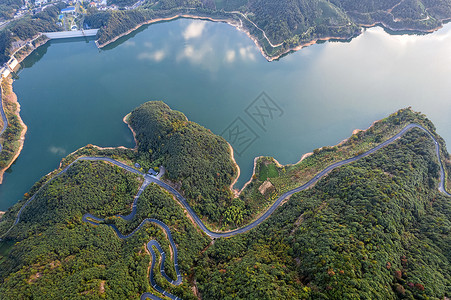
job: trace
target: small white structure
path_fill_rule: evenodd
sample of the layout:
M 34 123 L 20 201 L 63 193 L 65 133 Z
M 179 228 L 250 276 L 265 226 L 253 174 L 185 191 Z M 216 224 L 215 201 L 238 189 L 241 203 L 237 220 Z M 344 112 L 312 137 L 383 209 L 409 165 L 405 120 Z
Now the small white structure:
M 45 0 L 35 0 L 35 5 L 40 5 L 45 4 L 49 1 Z
M 5 78 L 9 76 L 11 72 L 10 72 L 9 68 L 3 67 L 0 70 L 1 78 Z
M 11 72 L 17 67 L 19 63 L 15 57 L 13 56 L 7 63 L 7 65 Z

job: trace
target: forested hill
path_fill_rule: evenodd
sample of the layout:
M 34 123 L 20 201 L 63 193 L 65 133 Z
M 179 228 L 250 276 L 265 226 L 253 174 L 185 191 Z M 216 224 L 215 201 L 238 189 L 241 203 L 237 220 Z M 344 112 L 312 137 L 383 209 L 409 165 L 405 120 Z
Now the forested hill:
M 13 18 L 15 12 L 24 4 L 24 0 L 2 0 L 0 3 L 0 22 L 3 21 Z
M 137 11 L 102 12 L 86 18 L 86 22 L 93 27 L 101 27 L 99 34 L 99 44 L 107 42 L 148 20 L 179 15 L 193 15 L 218 19 L 235 23 L 255 37 L 268 59 L 275 58 L 299 46 L 321 39 L 348 39 L 359 34 L 363 26 L 372 26 L 380 24 L 389 29 L 396 31 L 429 32 L 438 28 L 445 22 L 451 18 L 451 0 L 277 0 L 205 0 L 201 1 L 183 0 L 149 0 Z M 132 5 L 135 0 L 110 0 L 110 2 L 120 5 Z
M 173 255 L 167 233 L 154 223 L 147 223 L 129 238 L 120 239 L 109 225 L 114 224 L 122 234 L 130 234 L 146 218 L 158 219 L 169 227 L 178 251 L 178 264 L 183 275 L 181 285 L 171 285 L 160 275 L 160 266 L 155 267 L 155 281 L 166 291 L 182 299 L 443 299 L 451 298 L 451 199 L 438 190 L 440 169 L 434 141 L 423 131 L 414 127 L 391 144 L 362 159 L 333 170 L 309 189 L 294 194 L 267 219 L 250 231 L 228 238 L 219 238 L 212 242 L 188 216 L 172 194 L 152 183 L 145 188 L 136 205 L 136 214 L 126 220 L 116 215 L 129 215 L 133 200 L 143 182 L 143 177 L 111 163 L 99 161 L 77 161 L 53 180 L 47 181 L 54 173 L 43 178 L 30 192 L 35 197 L 22 212 L 20 222 L 7 232 L 24 201 L 10 208 L 0 221 L 0 299 L 139 299 L 143 293 L 150 292 L 167 299 L 150 286 L 149 277 L 150 254 L 144 249 L 147 242 L 156 239 L 167 254 L 164 269 L 170 278 L 176 279 Z M 127 119 L 136 134 L 138 149 L 104 149 L 88 146 L 70 155 L 62 164 L 66 166 L 79 155 L 112 157 L 131 166 L 137 162 L 146 168 L 162 164 L 169 169 L 163 180 L 184 184 L 182 190 L 187 194 L 197 191 L 201 196 L 211 188 L 211 195 L 222 195 L 220 187 L 230 183 L 234 170 L 227 144 L 204 128 L 187 120 L 183 114 L 172 110 L 162 102 L 149 102 L 133 111 Z M 376 123 L 370 129 L 353 134 L 342 146 L 317 149 L 312 156 L 293 166 L 278 166 L 268 157 L 258 164 L 249 191 L 239 198 L 244 203 L 272 199 L 264 197 L 282 192 L 285 185 L 313 177 L 332 161 L 362 151 L 391 137 L 407 124 L 416 123 L 430 131 L 440 146 L 440 157 L 447 175 L 451 173 L 451 163 L 443 140 L 435 132 L 434 125 L 423 115 L 403 109 Z M 105 219 L 96 226 L 82 220 L 86 213 Z M 201 173 L 201 183 L 195 181 L 197 172 Z M 195 198 L 194 204 L 201 204 L 201 198 Z M 215 209 L 219 211 L 224 207 L 218 204 Z M 162 257 L 155 257 L 158 265 Z M 180 174 L 173 168 L 181 168 Z
M 451 19 L 451 0 L 276 0 L 144 0 L 137 9 L 98 11 L 90 7 L 84 21 L 90 28 L 100 28 L 98 35 L 98 43 L 102 46 L 148 22 L 164 18 L 173 18 L 180 15 L 201 17 L 229 22 L 246 31 L 254 37 L 267 59 L 272 60 L 301 46 L 320 40 L 335 39 L 346 40 L 358 35 L 363 27 L 381 24 L 386 28 L 395 31 L 430 32 L 439 28 L 445 22 Z M 0 31 L 0 63 L 6 62 L 12 52 L 12 41 L 31 39 L 37 32 L 61 30 L 56 24 L 58 12 L 66 4 L 60 3 L 53 8 L 27 18 L 12 22 Z M 109 0 L 109 4 L 115 4 L 121 7 L 135 5 L 136 0 Z M 0 20 L 10 9 L 0 5 L 5 8 L 0 14 Z M 7 0 L 6 3 L 20 3 L 15 0 Z
M 444 19 L 451 19 L 451 1 L 447 0 L 442 1 L 416 0 L 293 0 L 273 1 L 269 0 L 250 0 L 246 7 L 246 13 L 254 15 L 255 22 L 261 28 L 267 32 L 268 38 L 275 43 L 279 43 L 290 40 L 294 42 L 297 38 L 301 40 L 332 36 L 340 36 L 355 29 L 355 25 L 362 26 L 371 26 L 378 23 L 383 23 L 386 27 L 396 30 L 430 30 L 438 27 Z
M 217 241 L 203 256 L 196 271 L 196 277 L 203 299 L 449 299 L 451 295 L 451 199 L 437 191 L 438 179 L 438 168 L 433 142 L 422 132 L 416 129 L 408 133 L 397 142 L 360 161 L 335 170 L 311 189 L 294 195 L 262 225 L 247 234 Z
M 163 165 L 166 169 L 166 177 L 174 182 L 174 186 L 179 187 L 189 201 L 194 210 L 199 214 L 208 218 L 210 222 L 219 222 L 226 207 L 230 205 L 232 198 L 230 186 L 234 178 L 237 174 L 237 170 L 231 158 L 230 148 L 224 138 L 215 135 L 209 130 L 193 122 L 188 121 L 186 117 L 180 112 L 171 110 L 164 102 L 147 102 L 136 109 L 129 115 L 128 122 L 135 132 L 140 160 L 144 164 L 148 161 L 152 161 L 152 166 L 157 166 Z

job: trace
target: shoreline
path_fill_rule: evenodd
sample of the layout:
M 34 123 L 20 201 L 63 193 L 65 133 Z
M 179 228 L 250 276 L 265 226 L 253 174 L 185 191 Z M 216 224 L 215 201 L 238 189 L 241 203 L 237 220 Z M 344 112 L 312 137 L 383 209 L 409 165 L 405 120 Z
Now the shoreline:
M 253 170 L 249 180 L 245 183 L 241 189 L 235 189 L 234 186 L 240 177 L 241 173 L 240 168 L 236 161 L 234 157 L 234 152 L 232 147 L 227 141 L 230 151 L 230 157 L 233 163 L 237 170 L 237 174 L 230 186 L 230 190 L 235 198 L 240 196 L 247 186 L 253 181 L 256 170 L 257 161 L 261 158 L 268 157 L 262 155 L 254 158 L 253 166 Z M 112 147 L 102 147 L 95 145 L 91 145 L 91 146 L 100 150 L 105 149 L 115 149 L 119 148 L 131 150 L 133 151 L 137 149 L 136 133 L 133 130 L 130 125 L 127 121 L 127 117 L 132 113 L 129 113 L 123 118 L 123 122 L 128 126 L 133 135 L 136 144 L 135 148 L 128 148 L 124 146 Z M 318 149 L 322 149 L 326 147 L 332 147 L 339 146 L 343 144 L 349 140 L 353 135 L 359 132 L 364 132 L 372 128 L 375 124 L 382 120 L 376 120 L 366 129 L 354 129 L 351 134 L 351 136 L 343 140 L 337 144 L 333 146 L 324 146 Z M 305 159 L 314 154 L 313 152 L 307 152 L 301 156 L 298 162 L 293 163 L 289 163 L 284 165 L 279 162 L 276 158 L 270 157 L 275 163 L 279 167 L 284 167 L 296 165 L 300 163 Z M 58 169 L 50 172 L 45 176 L 50 175 L 62 167 L 62 160 L 58 167 Z M 68 156 L 72 155 L 78 151 L 87 146 L 84 146 L 70 153 Z
M 13 86 L 14 81 L 11 74 L 7 78 L 0 78 L 0 86 L 5 81 L 11 91 L 11 95 L 12 103 L 16 105 L 16 109 L 12 114 L 17 117 L 18 122 L 22 129 L 19 137 L 16 141 L 19 143 L 19 147 L 15 153 L 11 160 L 4 168 L 0 169 L 0 185 L 2 184 L 5 172 L 9 169 L 19 156 L 24 147 L 25 137 L 28 128 L 22 119 L 20 115 L 20 111 L 21 107 L 17 95 L 14 93 Z M 28 42 L 33 42 L 40 38 L 43 35 L 39 34 L 39 35 L 27 41 L 25 45 L 15 50 L 11 56 L 17 59 L 18 63 L 16 67 L 13 71 L 20 69 L 20 64 L 32 53 L 38 48 L 46 43 L 51 39 L 45 38 L 40 43 L 39 41 L 35 47 L 34 44 L 31 48 L 20 56 L 16 58 L 16 53 L 26 46 L 29 47 Z M 2 94 L 0 100 L 2 102 L 5 100 Z M 3 103 L 3 110 L 5 110 L 5 106 Z M 3 94 L 3 89 L 0 90 Z M 6 123 L 1 126 L 7 125 Z
M 15 154 L 14 155 L 11 160 L 4 168 L 0 169 L 0 184 L 2 184 L 4 175 L 6 170 L 8 170 L 18 157 L 23 149 L 25 138 L 26 133 L 28 128 L 27 127 L 20 116 L 20 105 L 18 101 L 17 95 L 14 93 L 13 88 L 13 81 L 10 74 L 10 76 L 4 80 L 8 80 L 7 84 L 8 86 L 11 90 L 11 95 L 12 103 L 17 105 L 16 106 L 16 110 L 12 112 L 17 118 L 19 123 L 22 128 L 19 139 L 16 141 L 19 143 L 19 147 Z M 3 83 L 3 79 L 0 82 Z M 2 100 L 3 102 L 3 96 L 2 98 L 1 102 Z
M 32 53 L 41 46 L 45 45 L 46 43 L 50 41 L 50 39 L 48 38 L 44 38 L 43 40 L 38 43 L 37 44 L 34 48 L 29 48 L 30 50 L 18 57 L 16 57 L 16 54 L 21 48 L 17 49 L 12 56 L 14 56 L 17 60 L 19 64 L 18 64 L 17 68 L 19 69 L 20 67 L 20 63 L 21 63 Z M 35 41 L 43 35 L 38 35 L 37 37 L 32 39 L 26 42 L 34 42 Z M 28 43 L 24 46 L 22 46 L 22 48 L 29 45 L 28 44 Z
M 131 112 L 124 116 L 123 121 L 128 127 L 130 130 L 132 132 L 135 144 L 135 147 L 133 148 L 129 148 L 122 146 L 120 147 L 123 147 L 127 149 L 136 150 L 138 149 L 138 143 L 136 138 L 136 134 L 135 132 L 129 123 L 127 122 L 128 118 L 131 114 Z M 110 148 L 114 148 L 116 147 L 112 147 Z
M 238 180 L 240 176 L 241 172 L 240 173 L 240 168 L 236 161 L 234 157 L 234 151 L 232 146 L 226 141 L 229 147 L 230 151 L 230 157 L 233 163 L 236 168 L 237 172 L 235 177 L 230 186 L 230 189 L 233 194 L 235 198 L 239 196 L 240 195 L 240 191 L 238 189 L 234 189 L 234 186 Z
M 244 27 L 236 22 L 230 19 L 217 19 L 210 17 L 201 16 L 186 14 L 177 14 L 171 17 L 152 19 L 141 23 L 137 25 L 133 28 L 101 44 L 99 44 L 97 39 L 95 42 L 98 48 L 101 49 L 123 37 L 128 35 L 137 30 L 142 26 L 160 22 L 171 21 L 180 18 L 192 19 L 199 20 L 205 20 L 215 22 L 225 23 L 232 26 L 239 31 L 247 35 L 254 43 L 259 50 L 262 56 L 269 62 L 280 59 L 283 56 L 293 51 L 297 51 L 301 49 L 315 44 L 319 42 L 325 42 L 333 39 L 336 40 L 345 41 L 355 36 L 345 37 L 331 37 L 318 38 L 313 40 L 309 42 L 303 43 L 295 47 L 292 47 L 281 53 L 274 56 L 270 56 L 264 51 L 263 47 L 255 36 L 251 34 L 249 30 Z
M 282 168 L 283 167 L 292 166 L 300 163 L 305 159 L 310 156 L 313 155 L 313 152 L 310 152 L 303 154 L 300 159 L 300 160 L 295 163 L 289 163 L 285 165 L 282 165 L 276 158 L 272 157 L 270 157 L 275 163 L 277 166 L 278 167 Z M 249 181 L 246 182 L 239 192 L 238 194 L 239 196 L 247 186 L 248 185 L 252 182 L 254 175 L 256 175 L 255 170 L 256 172 L 256 166 L 258 159 L 268 157 L 270 156 L 258 156 L 254 158 L 253 171 Z
M 348 141 L 352 136 L 353 135 L 358 134 L 360 132 L 365 132 L 372 128 L 377 123 L 383 120 L 381 119 L 379 120 L 373 121 L 371 125 L 368 128 L 364 129 L 354 129 L 350 137 L 346 138 L 339 143 L 331 147 L 337 146 L 340 146 Z M 322 147 L 318 149 L 321 149 L 325 147 Z
M 108 147 L 102 147 L 95 145 L 90 144 L 83 146 L 66 155 L 66 156 L 62 158 L 58 166 L 58 168 L 52 171 L 45 175 L 45 176 L 49 175 L 63 167 L 63 159 L 69 157 L 73 155 L 77 152 L 86 147 L 90 146 L 99 150 L 109 150 L 120 149 L 133 150 L 133 149 L 125 147 L 126 146 Z M 78 156 L 81 157 L 83 156 Z
M 75 150 L 64 157 L 65 158 L 73 155 L 80 150 L 88 146 L 91 146 L 99 150 L 106 150 L 123 149 L 127 150 L 136 151 L 138 146 L 137 145 L 136 134 L 126 120 L 126 118 L 132 113 L 128 113 L 123 119 L 123 122 L 127 125 L 131 132 L 132 132 L 135 143 L 135 147 L 133 148 L 129 148 L 124 146 L 110 147 L 101 147 L 96 145 L 90 144 L 81 147 Z M 62 159 L 59 164 L 58 169 L 62 168 L 63 163 Z M 54 172 L 56 170 L 49 172 L 46 176 Z
M 231 145 L 226 141 L 230 151 L 230 158 L 233 164 L 236 169 L 236 175 L 229 188 L 232 193 L 234 197 L 238 197 L 240 195 L 240 191 L 238 189 L 234 189 L 234 185 L 235 185 L 239 178 L 241 173 L 240 168 L 236 161 L 234 157 L 234 151 Z M 136 138 L 136 134 L 131 125 L 127 122 L 128 118 L 131 114 L 131 112 L 124 116 L 123 121 L 127 125 L 131 132 L 132 132 L 135 143 L 135 148 L 130 149 L 123 146 L 119 146 L 126 149 L 133 150 L 137 151 L 138 147 L 138 143 Z M 102 148 L 97 146 L 93 146 L 101 149 L 116 148 L 118 147 L 114 147 Z M 187 117 L 185 116 L 186 120 L 189 121 Z
M 116 41 L 122 37 L 128 35 L 141 27 L 145 25 L 149 25 L 155 23 L 170 21 L 180 18 L 193 19 L 207 20 L 208 21 L 226 23 L 236 28 L 237 28 L 241 25 L 235 24 L 231 19 L 217 19 L 210 17 L 194 15 L 186 14 L 177 14 L 170 17 L 151 19 L 138 24 L 134 28 L 130 29 L 123 33 L 122 33 L 115 37 L 101 44 L 98 43 L 98 40 L 96 40 L 96 44 L 100 49 Z
M 254 158 L 253 169 L 253 171 L 250 177 L 250 178 L 244 185 L 239 192 L 238 196 L 239 195 L 244 191 L 244 190 L 252 181 L 255 178 L 253 178 L 255 174 L 256 166 L 258 159 L 264 157 L 262 156 L 258 156 Z
M 238 15 L 241 25 L 236 20 L 224 18 L 225 19 L 194 15 L 183 13 L 185 14 L 177 14 L 171 17 L 152 19 L 141 23 L 129 30 L 100 45 L 95 40 L 97 47 L 102 48 L 133 32 L 142 26 L 160 22 L 169 21 L 181 18 L 205 20 L 215 22 L 225 23 L 244 33 L 252 40 L 266 60 L 270 62 L 276 60 L 289 53 L 298 51 L 304 48 L 321 42 L 325 42 L 331 40 L 344 41 L 362 34 L 363 30 L 379 26 L 385 29 L 395 32 L 409 31 L 428 34 L 436 31 L 440 29 L 451 20 L 451 18 L 440 20 L 441 25 L 431 29 L 423 30 L 407 28 L 399 29 L 394 29 L 383 22 L 375 22 L 372 24 L 356 24 L 363 28 L 358 35 L 353 35 L 349 37 L 327 37 L 314 39 L 310 41 L 288 49 L 279 54 L 270 57 L 266 53 L 256 37 L 250 33 L 248 29 L 242 25 L 242 19 Z M 20 144 L 19 148 L 12 160 L 6 167 L 0 170 L 0 185 L 2 182 L 5 171 L 14 163 L 20 154 L 23 148 L 27 127 L 20 116 L 20 105 L 15 93 L 13 92 L 17 106 L 15 114 L 18 118 L 18 120 L 23 129 L 18 140 Z M 240 169 L 233 156 L 232 151 L 232 159 L 237 167 L 238 175 L 234 180 L 230 188 L 232 192 L 235 196 L 239 196 L 244 188 L 252 181 L 252 176 L 248 182 L 239 190 L 233 188 L 240 176 Z M 21 55 L 17 59 L 19 64 L 24 60 L 32 53 L 41 46 L 46 44 L 50 39 L 46 38 L 38 43 L 37 45 Z M 122 119 L 132 131 L 135 142 L 135 151 L 137 148 L 136 134 L 126 120 L 130 113 Z M 307 153 L 296 164 L 300 162 L 311 154 Z M 11 91 L 13 88 L 13 79 L 10 83 Z M 255 165 L 256 161 L 254 159 L 254 170 L 252 175 L 255 175 Z M 33 41 L 41 36 L 37 36 L 29 41 Z M 336 145 L 339 145 L 347 140 L 346 139 Z M 278 164 L 282 166 L 275 158 L 273 158 Z
M 361 130 L 363 129 L 354 129 L 350 137 L 346 138 L 337 144 L 333 146 L 324 146 L 320 148 L 317 148 L 320 150 L 326 147 L 331 147 L 340 146 L 349 140 L 352 136 L 353 135 L 359 132 L 365 132 L 373 127 L 377 122 L 382 121 L 380 120 L 375 120 L 367 129 Z M 296 165 L 300 163 L 305 159 L 314 154 L 313 152 L 307 152 L 301 156 L 300 160 L 295 163 L 289 163 L 284 165 L 279 162 L 276 158 L 272 157 L 270 157 L 275 163 L 279 168 Z M 259 158 L 269 157 L 267 156 L 258 156 L 254 158 L 253 170 L 252 174 L 250 178 L 239 191 L 237 195 L 238 196 L 242 193 L 247 186 L 253 181 L 256 169 L 257 162 Z M 235 180 L 238 180 L 238 176 L 237 179 Z
M 441 24 L 441 25 L 438 26 L 431 29 L 421 29 L 403 28 L 399 28 L 397 29 L 393 28 L 386 24 L 382 21 L 375 22 L 370 24 L 357 23 L 355 24 L 363 28 L 367 29 L 379 26 L 383 28 L 383 29 L 387 29 L 393 32 L 402 32 L 409 31 L 413 33 L 411 34 L 420 33 L 429 34 L 441 29 L 446 24 L 451 21 L 451 18 L 446 18 L 448 19 L 444 19 L 440 20 Z
M 204 20 L 229 24 L 239 31 L 247 35 L 254 43 L 259 50 L 262 56 L 269 62 L 275 61 L 292 52 L 296 52 L 306 47 L 322 42 L 326 42 L 332 40 L 343 42 L 361 35 L 365 29 L 367 29 L 379 26 L 390 31 L 395 32 L 411 31 L 412 34 L 419 33 L 430 34 L 440 29 L 451 20 L 451 18 L 440 20 L 441 24 L 435 28 L 429 29 L 421 29 L 403 28 L 395 29 L 381 21 L 370 24 L 364 24 L 356 23 L 356 25 L 362 28 L 359 33 L 347 36 L 348 37 L 329 36 L 312 39 L 311 41 L 301 43 L 297 46 L 291 47 L 274 56 L 269 56 L 265 51 L 262 45 L 259 41 L 258 38 L 251 34 L 249 30 L 246 27 L 242 26 L 243 22 L 239 16 L 238 17 L 241 21 L 239 25 L 235 20 L 225 18 L 223 19 L 205 16 L 194 15 L 183 13 L 185 14 L 177 14 L 171 17 L 159 18 L 148 20 L 141 23 L 121 34 L 99 45 L 98 40 L 94 41 L 99 49 L 100 49 L 116 41 L 122 37 L 126 36 L 137 30 L 142 26 L 160 22 L 171 21 L 180 18 Z M 234 12 L 226 12 L 230 14 Z M 273 48 L 277 48 L 272 46 L 271 46 Z
M 441 25 L 435 28 L 427 30 L 411 29 L 407 28 L 399 29 L 394 29 L 383 22 L 376 22 L 372 24 L 356 24 L 363 28 L 358 35 L 354 35 L 347 37 L 332 37 L 332 36 L 314 39 L 308 42 L 302 43 L 297 46 L 287 49 L 281 53 L 274 56 L 268 56 L 256 37 L 250 33 L 250 31 L 242 25 L 242 20 L 238 15 L 241 24 L 240 24 L 234 20 L 225 18 L 224 19 L 187 14 L 177 14 L 171 17 L 152 19 L 141 23 L 129 30 L 100 45 L 97 40 L 95 42 L 98 48 L 102 48 L 133 32 L 143 26 L 155 23 L 174 20 L 178 18 L 197 19 L 225 23 L 244 33 L 252 40 L 266 60 L 270 62 L 276 60 L 289 53 L 298 51 L 304 48 L 318 43 L 319 42 L 326 42 L 331 40 L 344 41 L 362 34 L 363 29 L 379 26 L 394 32 L 399 31 L 408 31 L 426 33 L 431 33 L 438 30 L 451 20 L 451 18 L 441 20 Z M 20 105 L 16 97 L 16 101 L 18 108 L 16 114 L 21 125 L 26 129 L 22 131 L 19 141 L 20 143 L 20 148 L 18 152 L 14 157 L 13 162 L 17 159 L 23 147 L 27 127 L 26 126 L 20 116 Z M 50 39 L 47 38 L 41 41 L 34 47 L 17 58 L 19 64 L 24 60 L 39 47 L 46 44 Z M 247 183 L 238 191 L 233 188 L 239 177 L 240 170 L 238 166 L 238 177 L 236 178 L 231 186 L 231 190 L 235 195 L 239 195 Z M 137 149 L 135 133 L 126 120 L 128 113 L 123 120 L 129 127 L 133 134 L 135 142 L 135 149 Z M 0 183 L 1 185 L 4 173 L 12 164 L 11 162 L 6 169 L 0 170 Z M 29 41 L 33 41 L 41 36 L 37 36 Z M 10 83 L 12 90 L 12 82 Z

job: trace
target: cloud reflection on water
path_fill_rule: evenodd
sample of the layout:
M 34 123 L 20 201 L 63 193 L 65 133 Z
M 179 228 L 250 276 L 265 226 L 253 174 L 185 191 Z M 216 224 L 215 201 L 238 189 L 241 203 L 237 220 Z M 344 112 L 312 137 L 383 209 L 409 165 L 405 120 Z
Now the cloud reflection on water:
M 164 50 L 157 50 L 159 51 L 149 52 L 143 52 L 138 55 L 138 59 L 143 60 L 150 60 L 155 62 L 159 62 L 163 60 L 164 59 L 166 55 Z
M 49 149 L 49 151 L 53 154 L 60 156 L 64 156 L 66 154 L 67 150 L 61 147 L 54 146 L 50 146 Z
M 185 40 L 201 37 L 206 25 L 206 21 L 192 21 L 186 28 L 183 33 L 183 36 Z

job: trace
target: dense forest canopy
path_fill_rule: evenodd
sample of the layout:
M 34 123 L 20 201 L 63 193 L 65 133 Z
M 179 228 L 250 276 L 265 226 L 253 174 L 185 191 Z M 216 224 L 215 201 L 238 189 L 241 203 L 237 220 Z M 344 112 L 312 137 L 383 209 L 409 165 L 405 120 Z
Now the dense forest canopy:
M 0 243 L 0 299 L 25 299 L 29 298 L 76 299 L 138 299 L 143 292 L 158 294 L 150 285 L 148 278 L 149 255 L 145 250 L 145 244 L 152 239 L 158 240 L 166 253 L 171 253 L 167 237 L 157 225 L 147 224 L 130 238 L 122 240 L 106 225 L 93 226 L 81 220 L 86 212 L 106 219 L 104 223 L 116 225 L 123 234 L 131 233 L 145 218 L 156 218 L 169 226 L 179 253 L 179 262 L 183 275 L 183 285 L 174 286 L 164 281 L 156 269 L 155 281 L 167 291 L 183 299 L 244 299 L 441 299 L 451 296 L 451 200 L 438 190 L 440 168 L 433 141 L 420 129 L 412 129 L 397 141 L 369 156 L 351 164 L 334 170 L 310 189 L 295 194 L 264 222 L 249 232 L 231 238 L 211 240 L 196 227 L 172 195 L 152 183 L 147 187 L 137 203 L 137 215 L 127 221 L 113 216 L 120 214 L 126 215 L 143 179 L 107 162 L 76 161 L 66 172 L 44 185 L 47 176 L 30 191 L 36 197 L 24 210 L 20 221 Z M 74 160 L 73 155 L 107 155 L 131 164 L 138 161 L 145 168 L 163 165 L 169 170 L 163 179 L 179 186 L 187 195 L 206 192 L 204 185 L 211 189 L 210 197 L 223 194 L 218 188 L 229 183 L 234 170 L 226 142 L 161 102 L 149 102 L 134 110 L 127 118 L 136 134 L 137 149 L 103 149 L 88 146 L 69 156 L 62 165 Z M 424 116 L 404 109 L 374 124 L 369 130 L 353 135 L 343 147 L 358 149 L 370 139 L 380 141 L 406 124 L 414 122 L 422 125 L 434 134 L 442 147 L 441 157 L 449 157 L 442 139 L 436 135 L 433 124 Z M 277 180 L 283 177 L 296 180 L 289 169 L 286 176 L 280 166 L 273 165 L 272 158 L 264 158 L 258 166 L 252 184 L 262 185 L 272 179 L 277 187 Z M 341 152 L 340 148 L 327 147 L 314 152 L 317 157 L 303 166 L 314 170 L 328 154 Z M 0 234 L 10 227 L 22 202 L 9 209 L 0 221 Z M 172 258 L 167 258 L 170 262 L 163 265 L 169 277 L 176 278 Z M 201 198 L 191 199 L 193 205 L 203 205 Z M 451 163 L 443 160 L 448 174 L 451 169 Z M 224 205 L 227 209 L 236 205 L 235 200 Z M 222 164 L 228 173 L 218 169 L 216 164 Z M 220 211 L 222 204 L 213 202 Z
M 451 18 L 451 0 L 293 0 L 173 0 L 146 0 L 136 9 L 99 11 L 90 7 L 84 21 L 87 26 L 100 29 L 97 37 L 99 45 L 105 45 L 118 37 L 151 20 L 162 18 L 169 18 L 179 15 L 189 15 L 222 20 L 238 24 L 255 37 L 268 59 L 277 58 L 295 48 L 313 41 L 329 39 L 348 39 L 360 34 L 362 27 L 381 24 L 388 29 L 417 32 L 430 32 L 440 27 Z M 13 39 L 28 40 L 38 32 L 60 30 L 56 25 L 56 14 L 65 4 L 61 2 L 41 13 L 15 21 L 0 31 L 0 62 L 5 62 L 12 49 L 9 33 L 13 33 Z M 133 0 L 111 0 L 107 3 L 124 7 L 131 6 L 137 2 Z M 5 4 L 12 8 L 20 2 L 19 0 L 10 0 Z M 5 9 L 1 13 L 6 14 L 12 9 Z
M 139 199 L 136 216 L 128 222 L 114 215 L 127 214 L 144 178 L 108 163 L 80 161 L 52 181 L 47 180 L 56 173 L 45 176 L 24 196 L 24 200 L 8 210 L 0 220 L 0 236 L 10 228 L 21 205 L 34 194 L 34 200 L 24 210 L 20 221 L 0 242 L 0 299 L 100 299 L 138 299 L 143 292 L 157 293 L 149 284 L 149 256 L 144 245 L 151 239 L 158 240 L 169 257 L 164 267 L 168 276 L 176 277 L 169 242 L 163 230 L 154 224 L 147 224 L 129 239 L 121 240 L 108 225 L 114 224 L 124 234 L 130 233 L 146 218 L 156 218 L 169 226 L 179 253 L 179 264 L 183 274 L 183 285 L 171 286 L 157 273 L 155 280 L 166 290 L 183 299 L 419 299 L 451 299 L 451 200 L 437 190 L 440 168 L 431 139 L 422 131 L 414 129 L 394 143 L 363 159 L 333 171 L 308 190 L 294 194 L 269 218 L 253 230 L 231 238 L 212 240 L 201 232 L 173 196 L 155 184 L 150 184 Z M 241 226 L 249 222 L 286 190 L 300 184 L 333 161 L 362 152 L 372 145 L 379 143 L 410 122 L 417 122 L 435 133 L 433 124 L 425 117 L 408 109 L 402 110 L 377 123 L 367 131 L 355 134 L 341 146 L 316 149 L 310 158 L 298 165 L 280 166 L 273 158 L 265 157 L 258 160 L 252 181 L 238 198 L 233 196 L 230 187 L 237 173 L 227 141 L 160 102 L 148 102 L 132 111 L 127 119 L 136 136 L 137 149 L 100 150 L 92 145 L 83 148 L 63 160 L 64 167 L 78 155 L 104 155 L 118 159 L 130 165 L 139 164 L 141 171 L 166 169 L 163 180 L 184 194 L 195 211 L 209 226 L 227 228 Z M 295 47 L 313 40 L 331 38 L 348 38 L 359 34 L 362 27 L 380 24 L 394 30 L 432 31 L 451 18 L 451 0 L 148 0 L 140 9 L 100 12 L 91 10 L 84 21 L 93 28 L 100 28 L 98 40 L 101 45 L 152 19 L 185 13 L 224 20 L 241 21 L 245 29 L 255 36 L 269 57 L 277 56 Z M 55 21 L 64 3 L 46 8 L 43 12 L 14 21 L 0 31 L 0 62 L 8 61 L 13 41 L 32 39 L 40 32 L 60 30 Z M 0 19 L 9 19 L 22 2 L 18 0 L 6 0 L 0 3 Z M 107 219 L 97 227 L 81 221 L 86 212 Z M 443 140 L 438 137 L 448 177 L 451 171 L 451 164 Z M 111 0 L 110 4 L 124 6 L 134 4 L 133 0 Z
M 24 4 L 24 0 L 2 0 L 0 3 L 0 21 L 4 21 L 13 18 L 15 12 Z
M 216 222 L 220 221 L 222 214 L 227 206 L 229 206 L 232 198 L 230 186 L 236 173 L 236 168 L 232 160 L 229 146 L 223 138 L 215 135 L 205 128 L 193 122 L 188 121 L 182 113 L 172 110 L 165 104 L 161 102 L 148 102 L 137 108 L 129 115 L 128 122 L 136 134 L 137 144 L 141 162 L 152 161 L 155 168 L 163 165 L 166 169 L 168 178 L 181 188 L 185 195 L 191 202 L 192 207 L 202 215 L 208 217 L 210 221 Z
M 295 195 L 262 225 L 247 234 L 219 241 L 204 254 L 196 270 L 197 280 L 203 299 L 346 299 L 443 299 L 451 296 L 451 200 L 437 191 L 438 167 L 432 142 L 424 133 L 415 130 L 409 133 L 397 143 L 389 146 L 369 157 L 334 171 L 312 189 Z
M 41 32 L 48 32 L 59 31 L 62 29 L 56 23 L 59 13 L 62 8 L 66 7 L 65 3 L 61 2 L 48 7 L 40 12 L 28 17 L 24 17 L 18 20 L 13 21 L 0 31 L 0 64 L 6 63 L 9 59 L 12 51 L 12 42 L 20 40 L 25 41 L 34 38 Z
M 67 173 L 47 185 L 24 212 L 21 221 L 12 233 L 13 239 L 0 244 L 0 299 L 100 299 L 139 299 L 140 294 L 151 290 L 147 274 L 150 256 L 145 253 L 144 246 L 150 239 L 157 239 L 167 253 L 171 253 L 164 232 L 157 226 L 149 224 L 130 239 L 120 240 L 108 226 L 91 226 L 81 220 L 82 215 L 88 212 L 103 217 L 110 217 L 119 213 L 126 215 L 130 212 L 130 204 L 139 187 L 140 179 L 122 169 L 102 162 L 80 162 L 73 166 Z M 138 203 L 139 214 L 127 224 L 117 224 L 126 235 L 145 217 L 154 217 L 164 222 L 170 227 L 174 240 L 180 248 L 179 264 L 184 272 L 188 272 L 195 256 L 208 244 L 208 240 L 198 232 L 169 194 L 154 185 L 148 187 Z M 192 292 L 187 281 L 173 292 L 184 299 L 193 299 Z M 167 274 L 173 276 L 173 262 L 169 260 Z M 3 258 L 7 251 L 9 256 Z
M 203 1 L 185 0 L 163 0 L 157 1 L 149 0 L 139 11 L 139 15 L 134 15 L 127 11 L 123 14 L 129 15 L 122 19 L 116 17 L 102 27 L 99 33 L 99 42 L 102 44 L 115 38 L 118 32 L 124 33 L 141 22 L 142 17 L 149 18 L 167 17 L 179 14 L 185 14 L 209 17 L 238 22 L 257 39 L 268 58 L 277 57 L 298 46 L 312 41 L 331 38 L 340 39 L 348 39 L 359 34 L 363 26 L 372 26 L 380 24 L 391 30 L 405 30 L 425 32 L 429 32 L 438 28 L 445 22 L 451 18 L 451 0 L 330 0 L 283 0 L 279 1 L 267 0 L 207 0 Z M 111 4 L 124 5 L 130 5 L 133 1 L 111 0 Z M 94 14 L 88 21 L 89 24 L 96 24 L 95 20 L 102 17 L 103 12 L 98 15 Z M 118 13 L 109 12 L 112 16 Z

